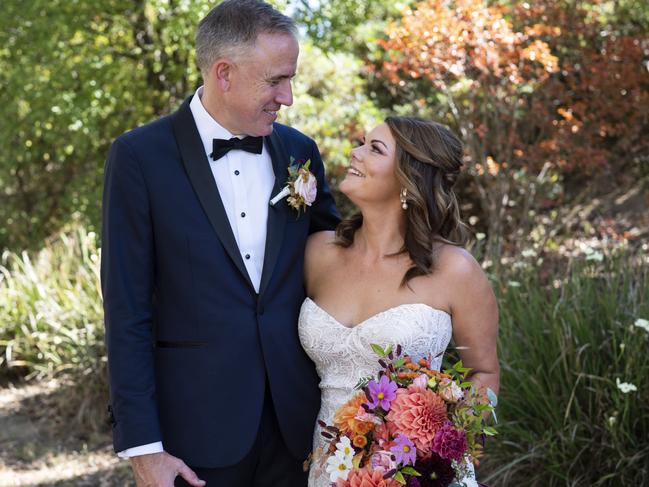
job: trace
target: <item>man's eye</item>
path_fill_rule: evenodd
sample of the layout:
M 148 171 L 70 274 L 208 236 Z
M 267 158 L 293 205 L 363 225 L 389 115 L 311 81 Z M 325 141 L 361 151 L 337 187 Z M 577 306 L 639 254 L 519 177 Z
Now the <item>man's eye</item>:
M 279 85 L 280 81 L 278 80 L 270 80 L 269 83 L 271 86 L 275 86 Z

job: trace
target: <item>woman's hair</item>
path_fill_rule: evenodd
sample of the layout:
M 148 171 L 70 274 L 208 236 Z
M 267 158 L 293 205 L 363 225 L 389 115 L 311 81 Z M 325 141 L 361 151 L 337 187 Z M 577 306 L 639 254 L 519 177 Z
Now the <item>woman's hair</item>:
M 460 218 L 459 206 L 453 188 L 462 165 L 463 155 L 462 143 L 448 128 L 436 122 L 410 117 L 391 117 L 384 119 L 396 142 L 396 164 L 395 175 L 401 186 L 407 193 L 407 201 L 405 237 L 403 248 L 394 255 L 408 253 L 413 263 L 402 278 L 401 286 L 405 285 L 415 277 L 432 273 L 434 268 L 433 244 L 438 241 L 462 247 L 466 242 L 468 234 L 467 228 Z M 343 247 L 348 247 L 353 243 L 355 232 L 362 226 L 362 214 L 358 214 L 340 223 L 336 230 L 336 243 Z
M 293 20 L 276 10 L 269 4 L 259 0 L 225 0 L 215 7 L 200 21 L 196 36 L 196 53 L 197 63 L 204 79 L 216 60 L 223 56 L 232 56 L 238 59 L 245 55 L 245 50 L 254 44 L 260 34 L 285 34 L 297 37 L 298 32 Z

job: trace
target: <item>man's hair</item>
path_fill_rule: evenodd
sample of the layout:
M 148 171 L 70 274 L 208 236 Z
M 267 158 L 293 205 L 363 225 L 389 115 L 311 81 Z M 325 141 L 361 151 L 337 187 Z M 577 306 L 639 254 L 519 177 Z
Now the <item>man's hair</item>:
M 272 34 L 288 34 L 297 37 L 297 29 L 292 19 L 281 13 L 265 2 L 257 0 L 225 0 L 210 11 L 199 23 L 196 36 L 196 54 L 198 67 L 205 79 L 215 61 L 219 58 L 225 56 L 230 56 L 236 59 L 243 54 L 244 50 L 254 45 L 259 35 L 263 33 Z

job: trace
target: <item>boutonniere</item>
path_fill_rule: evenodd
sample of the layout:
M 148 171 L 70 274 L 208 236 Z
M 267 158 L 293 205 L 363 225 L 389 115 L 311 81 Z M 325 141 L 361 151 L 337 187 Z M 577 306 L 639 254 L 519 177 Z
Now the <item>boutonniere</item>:
M 299 212 L 309 206 L 315 201 L 317 193 L 317 179 L 309 169 L 311 163 L 310 159 L 302 164 L 294 162 L 294 158 L 292 156 L 290 160 L 291 164 L 288 168 L 289 173 L 289 177 L 286 185 L 281 192 L 271 199 L 270 205 L 273 206 L 282 199 L 287 197 L 287 204 Z

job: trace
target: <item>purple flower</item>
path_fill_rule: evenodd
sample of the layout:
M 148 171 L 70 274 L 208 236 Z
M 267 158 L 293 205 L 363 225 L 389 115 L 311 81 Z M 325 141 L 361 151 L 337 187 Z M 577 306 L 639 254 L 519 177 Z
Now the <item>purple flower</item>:
M 451 460 L 461 461 L 467 449 L 467 443 L 465 431 L 457 430 L 451 422 L 446 422 L 436 433 L 432 442 L 432 450 L 444 459 Z
M 394 439 L 394 445 L 389 449 L 395 456 L 396 462 L 405 465 L 409 464 L 414 465 L 416 458 L 416 449 L 414 444 L 406 435 L 400 434 Z
M 396 383 L 390 380 L 387 376 L 383 375 L 378 382 L 373 380 L 368 383 L 369 394 L 371 400 L 368 404 L 371 410 L 379 406 L 385 411 L 389 411 L 391 402 L 396 398 L 396 391 L 398 387 Z

